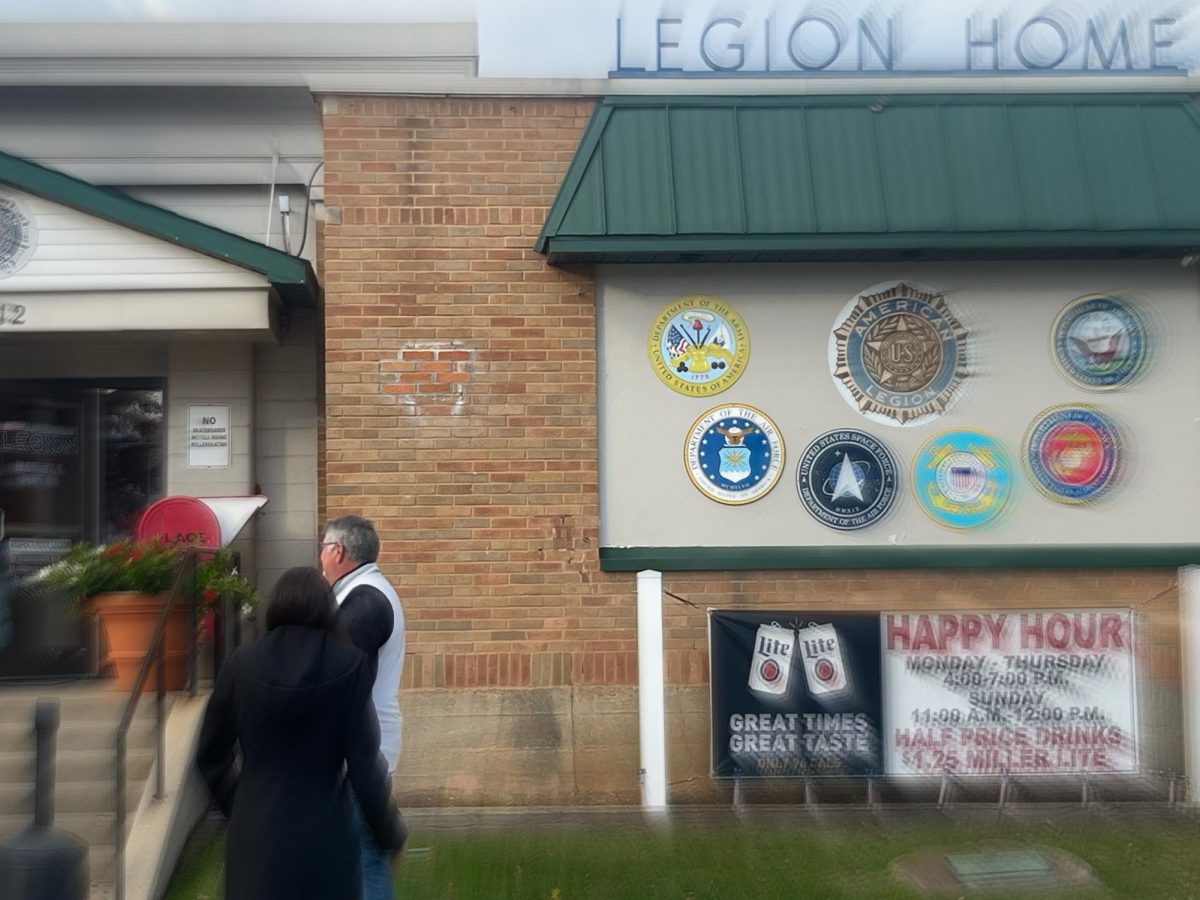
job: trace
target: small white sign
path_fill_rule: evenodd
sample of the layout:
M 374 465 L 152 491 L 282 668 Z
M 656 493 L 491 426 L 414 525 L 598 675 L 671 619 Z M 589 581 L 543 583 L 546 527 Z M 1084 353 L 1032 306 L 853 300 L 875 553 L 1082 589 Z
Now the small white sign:
M 228 468 L 231 463 L 230 406 L 225 405 L 188 406 L 188 468 Z

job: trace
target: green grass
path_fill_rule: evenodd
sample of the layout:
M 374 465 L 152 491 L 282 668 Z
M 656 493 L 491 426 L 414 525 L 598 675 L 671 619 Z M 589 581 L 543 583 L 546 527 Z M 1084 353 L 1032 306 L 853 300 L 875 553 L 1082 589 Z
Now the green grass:
M 1048 822 L 1030 825 L 1007 822 L 981 827 L 938 822 L 928 824 L 825 828 L 813 825 L 718 827 L 678 827 L 671 829 L 580 829 L 414 833 L 409 847 L 430 848 L 430 852 L 404 860 L 397 875 L 397 896 L 409 900 L 756 900 L 760 898 L 919 898 L 887 872 L 891 860 L 919 850 L 965 848 L 984 840 L 1020 841 L 1061 848 L 1087 861 L 1112 898 L 1200 898 L 1200 827 L 1184 820 L 1165 820 L 1161 823 L 1124 826 L 1116 822 L 1092 822 L 1068 828 Z M 177 870 L 166 900 L 215 900 L 219 897 L 224 833 L 209 829 L 193 838 Z M 1055 896 L 1093 897 L 1094 893 Z

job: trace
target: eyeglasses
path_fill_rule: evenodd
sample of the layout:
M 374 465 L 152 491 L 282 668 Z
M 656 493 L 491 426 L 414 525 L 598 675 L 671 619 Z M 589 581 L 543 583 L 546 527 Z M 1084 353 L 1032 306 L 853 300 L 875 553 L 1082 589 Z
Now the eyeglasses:
M 341 546 L 341 542 L 333 541 L 326 541 L 328 542 L 323 542 L 319 545 L 322 549 L 326 547 L 335 546 Z

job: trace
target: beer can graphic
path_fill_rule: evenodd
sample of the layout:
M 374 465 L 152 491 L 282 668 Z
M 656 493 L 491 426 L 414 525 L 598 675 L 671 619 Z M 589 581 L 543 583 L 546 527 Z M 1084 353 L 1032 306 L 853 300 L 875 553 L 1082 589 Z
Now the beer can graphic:
M 788 690 L 795 643 L 795 632 L 789 628 L 773 623 L 759 626 L 756 636 L 748 680 L 749 690 L 774 695 L 785 695 Z
M 849 689 L 849 675 L 843 654 L 839 637 L 833 625 L 811 624 L 799 631 L 797 637 L 810 695 L 816 697 L 840 694 Z

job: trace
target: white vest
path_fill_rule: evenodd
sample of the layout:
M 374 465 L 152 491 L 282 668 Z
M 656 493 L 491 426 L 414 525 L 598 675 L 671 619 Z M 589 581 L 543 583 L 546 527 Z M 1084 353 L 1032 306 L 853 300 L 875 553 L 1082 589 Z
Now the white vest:
M 381 731 L 381 749 L 387 760 L 390 775 L 396 770 L 401 748 L 402 719 L 398 695 L 404 660 L 405 638 L 404 614 L 397 594 L 375 563 L 366 563 L 335 582 L 334 591 L 339 606 L 354 588 L 365 585 L 378 589 L 389 601 L 393 615 L 393 628 L 391 636 L 378 650 L 377 669 L 372 696 Z

